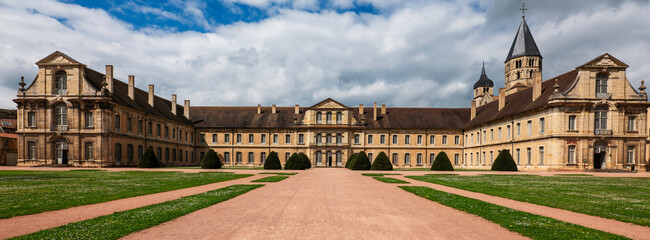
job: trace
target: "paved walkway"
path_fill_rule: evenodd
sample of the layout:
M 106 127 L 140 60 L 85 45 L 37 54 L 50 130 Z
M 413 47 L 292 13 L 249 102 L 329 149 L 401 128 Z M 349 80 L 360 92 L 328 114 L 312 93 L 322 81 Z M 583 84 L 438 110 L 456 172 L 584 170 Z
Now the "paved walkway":
M 237 184 L 248 184 L 253 180 L 265 177 L 270 175 L 254 175 L 254 176 L 233 180 L 209 184 L 182 189 L 121 199 L 107 202 L 81 206 L 58 210 L 29 215 L 19 216 L 6 219 L 0 219 L 0 239 L 4 239 L 27 234 L 42 230 L 60 226 L 70 223 L 81 221 L 111 214 L 115 212 L 124 211 L 140 207 L 172 200 L 187 196 L 201 193 Z
M 127 236 L 126 239 L 297 239 L 495 239 L 526 239 L 521 236 L 485 219 L 453 209 L 419 197 L 400 189 L 346 169 L 311 169 L 304 173 L 293 176 L 283 181 L 266 186 L 233 199 L 189 214 L 158 226 Z
M 453 188 L 442 185 L 420 181 L 408 178 L 404 176 L 395 175 L 388 177 L 392 177 L 410 182 L 409 186 L 426 186 L 438 190 L 487 202 L 525 212 L 548 217 L 575 224 L 595 229 L 620 235 L 635 239 L 650 239 L 650 227 L 641 226 L 630 223 L 574 212 L 566 210 L 513 200 L 495 196 Z

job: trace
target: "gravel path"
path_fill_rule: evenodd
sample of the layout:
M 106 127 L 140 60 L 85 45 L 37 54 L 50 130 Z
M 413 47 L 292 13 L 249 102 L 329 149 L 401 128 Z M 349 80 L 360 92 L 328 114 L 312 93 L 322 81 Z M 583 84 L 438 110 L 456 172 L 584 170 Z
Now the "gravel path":
M 209 184 L 182 189 L 164 192 L 121 199 L 107 202 L 81 206 L 29 215 L 12 217 L 7 219 L 0 219 L 0 239 L 4 239 L 27 234 L 42 230 L 60 226 L 70 223 L 94 218 L 116 212 L 128 210 L 140 207 L 172 200 L 187 196 L 201 193 L 237 184 L 248 184 L 253 180 L 269 176 L 267 175 L 254 175 L 254 176 L 228 181 Z
M 525 212 L 548 217 L 567 222 L 599 230 L 624 236 L 635 239 L 650 239 L 650 227 L 647 227 L 605 218 L 579 213 L 561 209 L 544 206 L 530 203 L 517 201 L 505 198 L 474 192 L 459 189 L 437 184 L 420 181 L 396 175 L 392 177 L 410 182 L 409 186 L 426 186 L 438 190 L 487 202 Z
M 519 235 L 482 218 L 453 209 L 419 197 L 400 189 L 346 169 L 311 169 L 306 172 L 277 183 L 271 184 L 228 201 L 197 211 L 163 224 L 130 235 L 125 239 L 316 239 L 508 239 L 526 239 Z

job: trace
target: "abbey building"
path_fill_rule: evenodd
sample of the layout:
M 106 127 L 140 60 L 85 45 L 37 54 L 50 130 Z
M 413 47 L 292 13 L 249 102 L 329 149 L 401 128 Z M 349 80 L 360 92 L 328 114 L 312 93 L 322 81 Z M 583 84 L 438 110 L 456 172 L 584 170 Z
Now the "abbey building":
M 474 88 L 469 108 L 395 108 L 384 105 L 347 106 L 332 99 L 326 99 L 312 106 L 268 107 L 191 107 L 188 100 L 179 105 L 175 94 L 168 100 L 156 95 L 152 84 L 147 91 L 135 88 L 135 76 L 128 76 L 128 82 L 121 81 L 113 76 L 113 66 L 107 65 L 103 73 L 88 68 L 82 63 L 58 51 L 37 62 L 39 70 L 35 79 L 28 86 L 23 80 L 15 100 L 18 106 L 18 166 L 63 165 L 97 167 L 134 166 L 145 149 L 151 148 L 163 166 L 198 165 L 205 151 L 214 149 L 226 165 L 260 166 L 271 151 L 276 151 L 284 163 L 292 153 L 305 152 L 316 167 L 341 167 L 352 153 L 366 150 L 371 160 L 383 150 L 397 168 L 428 167 L 438 153 L 445 151 L 455 168 L 488 169 L 500 150 L 509 149 L 521 170 L 566 170 L 646 168 L 648 156 L 647 96 L 643 84 L 636 90 L 626 78 L 627 65 L 609 54 L 603 54 L 580 66 L 567 68 L 569 72 L 543 80 L 543 58 L 523 18 L 504 64 L 505 86 L 495 95 L 494 84 L 483 68 Z

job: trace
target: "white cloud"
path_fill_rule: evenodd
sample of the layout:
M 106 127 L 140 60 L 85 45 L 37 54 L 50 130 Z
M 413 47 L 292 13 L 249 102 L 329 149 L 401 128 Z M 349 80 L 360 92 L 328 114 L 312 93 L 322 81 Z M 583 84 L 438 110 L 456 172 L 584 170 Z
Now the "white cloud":
M 290 106 L 294 104 L 310 105 L 330 96 L 351 106 L 376 102 L 397 106 L 446 107 L 468 107 L 473 83 L 478 79 L 481 61 L 485 58 L 488 74 L 498 87 L 503 85 L 503 62 L 520 20 L 516 12 L 504 23 L 491 18 L 494 6 L 489 2 L 479 3 L 488 9 L 487 13 L 476 11 L 467 1 L 462 3 L 418 1 L 373 1 L 373 5 L 391 8 L 390 13 L 380 15 L 345 13 L 324 10 L 319 13 L 302 12 L 316 1 L 292 2 L 294 9 L 280 8 L 272 17 L 253 23 L 238 23 L 220 26 L 207 33 L 170 31 L 162 29 L 137 29 L 111 16 L 102 10 L 48 0 L 26 1 L 0 1 L 0 62 L 0 107 L 12 107 L 20 76 L 25 75 L 30 82 L 36 74 L 35 62 L 57 49 L 101 72 L 106 64 L 114 64 L 117 78 L 125 80 L 130 73 L 136 75 L 136 85 L 144 89 L 148 83 L 156 84 L 157 94 L 166 97 L 178 92 L 180 99 L 192 99 L 192 105 L 266 105 L 275 104 Z M 614 11 L 604 9 L 576 10 L 568 15 L 547 20 L 540 14 L 526 17 L 545 60 L 544 77 L 551 77 L 570 70 L 606 51 L 630 65 L 628 77 L 636 88 L 641 80 L 650 76 L 650 67 L 644 65 L 650 48 L 646 41 L 650 35 L 647 25 L 650 4 L 631 2 L 618 5 Z M 201 1 L 170 1 L 185 10 L 182 14 L 192 16 L 192 21 L 208 26 L 213 26 L 203 12 Z M 286 4 L 285 0 L 232 0 L 256 6 L 269 6 L 274 3 Z M 336 1 L 342 8 L 352 1 Z

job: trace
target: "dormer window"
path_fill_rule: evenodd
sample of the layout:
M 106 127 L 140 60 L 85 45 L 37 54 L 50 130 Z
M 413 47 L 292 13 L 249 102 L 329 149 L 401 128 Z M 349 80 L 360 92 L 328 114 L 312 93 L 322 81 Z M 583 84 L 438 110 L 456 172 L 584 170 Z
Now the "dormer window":
M 607 85 L 608 78 L 606 74 L 602 73 L 598 73 L 596 77 L 596 92 L 597 94 L 602 93 L 606 93 L 608 92 Z
M 67 92 L 67 75 L 65 71 L 60 71 L 55 74 L 54 93 L 55 94 L 66 94 Z

